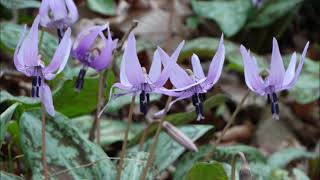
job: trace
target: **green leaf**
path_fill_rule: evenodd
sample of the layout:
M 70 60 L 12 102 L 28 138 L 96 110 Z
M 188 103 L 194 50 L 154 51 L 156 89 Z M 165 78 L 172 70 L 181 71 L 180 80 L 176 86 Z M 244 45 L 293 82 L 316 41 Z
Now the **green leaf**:
M 270 1 L 265 4 L 261 9 L 252 15 L 250 20 L 247 25 L 247 27 L 254 28 L 263 27 L 267 26 L 271 24 L 277 20 L 289 14 L 304 1 L 302 0 L 273 0 L 275 1 Z
M 211 19 L 217 22 L 217 23 L 226 36 L 229 37 L 234 35 L 241 30 L 241 29 L 245 24 L 247 19 L 248 13 L 251 7 L 251 3 L 250 0 L 246 0 L 212 1 L 194 1 L 196 0 L 192 1 L 192 7 L 195 13 L 199 16 Z
M 23 32 L 24 26 L 15 24 L 13 23 L 2 22 L 1 24 L 0 22 L 0 42 L 1 44 L 12 52 L 14 52 L 15 49 L 17 45 L 20 35 L 21 32 Z M 40 53 L 46 62 L 50 61 L 55 51 L 58 44 L 58 42 L 57 38 L 46 32 L 44 32 L 43 39 L 40 49 Z
M 9 9 L 15 9 L 32 8 L 39 8 L 40 6 L 40 2 L 39 2 L 35 0 L 1 0 L 0 3 L 0 4 Z
M 119 120 L 108 120 L 101 118 L 101 137 L 100 142 L 101 146 L 106 146 L 115 142 L 122 141 L 127 127 L 127 122 Z M 85 116 L 78 117 L 70 120 L 70 124 L 74 127 L 76 127 L 81 130 L 86 137 L 88 137 L 89 132 L 91 128 L 94 117 L 87 115 Z M 128 139 L 129 141 L 134 138 L 137 134 L 143 131 L 143 125 L 141 124 L 136 123 L 132 123 L 131 128 L 128 135 Z
M 7 92 L 8 91 L 0 90 L 0 94 L 1 98 L 0 99 L 0 103 L 7 102 L 7 101 L 14 102 L 19 102 L 24 104 L 31 105 L 39 104 L 40 101 L 34 98 L 32 98 L 24 96 L 14 96 Z
M 113 112 L 117 112 L 119 110 L 124 106 L 130 104 L 131 100 L 131 96 L 129 95 L 123 95 L 125 96 L 121 96 L 115 99 L 110 101 L 105 111 L 106 112 L 110 113 Z M 150 102 L 153 102 L 160 99 L 161 95 L 155 94 L 151 94 L 150 97 Z M 135 98 L 135 105 L 139 105 L 140 101 L 139 98 Z
M 87 114 L 91 112 L 96 109 L 98 92 L 99 82 L 99 78 L 95 77 L 87 77 L 84 81 L 84 85 L 83 89 L 79 92 L 75 91 L 74 87 L 76 79 L 70 80 L 65 81 L 60 89 L 56 91 L 53 96 L 53 100 L 56 110 L 68 116 L 69 117 L 73 117 L 82 115 Z M 106 84 L 107 87 L 104 93 L 105 100 L 108 95 L 109 95 L 109 91 L 114 81 L 114 77 L 113 73 L 108 73 L 107 71 Z
M 148 153 L 144 152 L 136 152 L 132 153 L 129 153 L 126 157 L 124 163 L 124 168 L 122 172 L 121 179 L 126 180 L 126 179 L 135 180 L 139 180 L 140 178 L 147 161 L 148 157 Z M 152 180 L 152 173 L 148 173 L 147 180 Z M 152 172 L 151 170 L 150 172 Z
M 297 168 L 294 168 L 293 171 L 293 173 L 295 177 L 295 179 L 300 180 L 310 180 L 310 178 L 301 170 Z
M 115 167 L 108 157 L 101 148 L 84 137 L 81 134 L 78 130 L 67 123 L 68 119 L 59 113 L 56 113 L 55 118 L 47 117 L 46 132 L 46 144 L 47 150 L 46 155 L 49 168 L 49 172 L 52 178 L 57 179 L 96 179 L 108 179 L 113 180 L 115 177 Z M 20 138 L 22 150 L 27 164 L 30 168 L 34 179 L 41 179 L 42 174 L 41 155 L 41 124 L 40 109 L 22 113 L 20 121 Z M 81 167 L 86 164 L 88 166 Z
M 114 0 L 87 0 L 88 6 L 92 11 L 103 14 L 104 15 L 115 15 L 116 12 L 115 11 L 116 6 L 114 2 Z
M 228 177 L 226 173 L 222 164 L 218 162 L 212 162 L 208 163 L 204 162 L 200 162 L 200 163 L 195 164 L 189 172 L 188 171 L 187 178 L 185 179 L 190 180 L 200 180 L 198 179 L 205 180 L 228 180 Z
M 8 123 L 11 119 L 15 111 L 15 110 L 19 104 L 20 103 L 16 103 L 12 105 L 2 113 L 1 112 L 0 119 L 0 148 L 1 148 L 3 140 L 4 140 L 5 134 L 7 130 Z
M 155 168 L 159 173 L 165 169 L 177 159 L 185 150 L 185 148 L 183 147 L 175 141 L 168 135 L 164 132 L 161 132 L 158 141 L 155 152 L 155 157 L 154 164 L 153 164 Z M 181 131 L 185 134 L 193 141 L 195 141 L 203 135 L 208 131 L 213 128 L 212 126 L 208 125 L 187 125 L 183 126 L 177 128 Z M 149 149 L 153 138 L 149 138 L 146 142 L 143 149 L 146 151 Z M 137 145 L 128 150 L 131 152 L 138 152 L 138 145 Z
M 243 152 L 249 162 L 254 162 L 265 163 L 266 159 L 261 152 L 260 152 L 255 148 L 250 146 L 242 145 L 236 145 L 232 146 L 222 147 L 217 147 L 214 152 L 213 156 L 213 160 L 216 160 L 220 162 L 231 162 L 232 158 L 235 154 L 239 152 Z M 174 174 L 174 179 L 177 180 L 183 179 L 186 174 L 196 162 L 203 160 L 203 159 L 208 153 L 210 151 L 214 148 L 212 145 L 206 145 L 199 147 L 199 148 L 198 152 L 189 152 L 185 153 L 179 162 L 177 166 L 176 170 Z
M 212 59 L 212 58 L 216 52 L 219 42 L 220 39 L 216 38 L 206 37 L 201 37 L 186 42 L 186 44 L 182 50 L 179 57 L 180 60 L 187 59 L 187 58 L 192 56 L 193 53 L 197 54 L 199 57 L 204 58 Z M 225 40 L 224 39 L 226 59 L 229 61 L 228 67 L 234 70 L 241 72 L 243 72 L 243 62 L 241 54 L 240 55 L 239 45 L 231 41 Z M 250 53 L 255 57 L 256 57 L 258 65 L 259 65 L 260 69 L 268 67 L 268 66 L 265 60 L 260 56 L 254 53 Z
M 298 159 L 307 159 L 315 157 L 315 154 L 307 151 L 303 149 L 293 148 L 288 148 L 277 152 L 271 155 L 268 160 L 268 164 L 273 167 L 277 167 L 281 168 L 284 167 L 292 161 Z
M 17 176 L 14 174 L 13 174 L 0 170 L 0 179 L 3 180 L 23 180 L 24 178 Z

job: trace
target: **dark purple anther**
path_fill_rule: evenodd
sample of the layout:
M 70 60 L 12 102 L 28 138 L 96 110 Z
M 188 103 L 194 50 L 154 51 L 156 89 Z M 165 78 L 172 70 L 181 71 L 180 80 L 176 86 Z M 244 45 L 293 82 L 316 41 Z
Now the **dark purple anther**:
M 203 101 L 205 100 L 205 94 L 203 93 L 195 93 L 192 97 L 192 102 L 195 107 L 196 112 L 197 116 L 197 120 L 204 119 Z
M 81 69 L 78 75 L 75 86 L 76 90 L 79 91 L 83 88 L 84 82 L 84 78 L 86 73 L 86 69 Z
M 271 111 L 274 119 L 279 119 L 279 111 L 278 98 L 276 94 L 277 93 L 272 93 L 270 94 L 272 95 L 268 94 L 268 98 L 269 96 L 271 100 Z
M 149 101 L 150 101 L 149 93 L 146 93 L 143 89 L 140 94 L 140 112 L 144 114 L 145 115 L 147 114 Z
M 60 29 L 57 29 L 57 33 L 59 42 L 59 44 L 62 39 L 64 35 L 64 30 L 62 28 L 58 28 Z

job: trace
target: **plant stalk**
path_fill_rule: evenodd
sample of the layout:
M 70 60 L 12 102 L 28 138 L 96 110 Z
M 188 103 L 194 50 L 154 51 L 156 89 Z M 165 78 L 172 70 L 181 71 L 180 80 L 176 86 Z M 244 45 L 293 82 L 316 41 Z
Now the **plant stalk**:
M 239 152 L 234 155 L 233 156 L 231 164 L 231 172 L 232 172 L 231 176 L 231 180 L 236 180 L 236 163 L 239 157 L 241 159 L 242 163 L 241 169 L 239 175 L 240 175 L 239 180 L 251 180 L 251 175 L 249 166 L 244 154 L 245 153 Z
M 96 113 L 95 118 L 93 122 L 93 128 L 90 129 L 89 136 L 89 140 L 93 141 L 95 138 L 96 136 L 97 138 L 97 144 L 100 144 L 101 132 L 101 120 L 99 114 L 101 110 L 102 107 L 101 107 L 103 100 L 103 95 L 104 89 L 105 83 L 104 85 L 105 79 L 104 72 L 106 71 L 101 71 L 99 74 L 99 82 L 98 93 L 96 109 Z
M 204 161 L 208 161 L 212 156 L 215 150 L 216 146 L 220 143 L 223 138 L 223 137 L 226 132 L 230 127 L 233 123 L 235 119 L 235 118 L 239 112 L 242 107 L 242 106 L 249 95 L 250 93 L 250 91 L 248 90 L 241 100 L 239 104 L 237 106 L 235 110 L 228 121 L 227 124 L 222 131 L 221 135 L 220 135 L 216 141 L 213 146 L 215 147 L 210 151 L 209 151 L 207 155 L 205 156 Z
M 145 142 L 148 132 L 150 126 L 149 125 L 148 123 L 144 129 L 142 136 L 139 143 L 139 151 L 142 151 L 143 150 L 143 146 Z
M 124 158 L 125 157 L 128 138 L 128 136 L 132 121 L 133 112 L 135 101 L 135 97 L 133 94 L 132 98 L 129 111 L 127 126 L 124 137 L 124 140 L 122 145 L 122 149 L 120 157 L 120 161 L 118 166 L 117 179 L 118 180 L 122 179 L 121 178 L 121 174 L 123 166 Z
M 169 107 L 170 101 L 171 103 L 172 98 L 173 97 L 169 96 L 166 103 L 164 113 L 165 113 L 161 118 L 155 135 L 153 139 L 152 145 L 151 146 L 149 150 L 149 153 L 146 166 L 144 168 L 143 173 L 141 177 L 141 180 L 145 180 L 148 172 L 149 167 L 151 168 L 157 143 L 160 133 L 161 132 L 163 123 L 165 119 L 165 115 L 167 112 Z
M 41 140 L 42 144 L 41 148 L 42 154 L 42 159 L 43 173 L 44 179 L 47 180 L 49 179 L 48 173 L 48 169 L 46 157 L 46 135 L 45 137 L 46 129 L 46 112 L 43 104 L 41 104 L 41 119 L 42 123 L 41 130 Z

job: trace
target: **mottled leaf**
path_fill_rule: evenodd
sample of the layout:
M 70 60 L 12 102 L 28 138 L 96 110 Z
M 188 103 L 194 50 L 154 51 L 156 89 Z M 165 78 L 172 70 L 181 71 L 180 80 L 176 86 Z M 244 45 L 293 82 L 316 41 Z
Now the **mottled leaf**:
M 77 180 L 98 178 L 99 179 L 108 179 L 113 180 L 115 177 L 115 167 L 108 157 L 99 146 L 91 142 L 85 137 L 75 128 L 71 126 L 66 122 L 69 120 L 58 112 L 54 118 L 47 117 L 46 132 L 46 144 L 47 150 L 46 155 L 48 163 L 50 176 L 54 179 L 77 179 Z M 33 179 L 41 179 L 42 174 L 41 155 L 41 119 L 39 110 L 34 110 L 32 111 L 28 111 L 23 113 L 20 120 L 20 138 L 22 151 L 26 160 L 27 165 L 31 168 Z
M 0 149 L 2 145 L 2 141 L 4 140 L 5 134 L 7 130 L 8 123 L 11 119 L 15 111 L 15 110 L 19 104 L 20 103 L 16 103 L 12 105 L 2 113 L 1 112 L 0 119 Z
M 102 118 L 101 119 L 101 134 L 100 143 L 102 146 L 106 146 L 115 142 L 123 140 L 125 131 L 126 131 L 127 126 L 127 122 L 119 120 L 109 120 Z M 85 115 L 87 116 L 83 116 L 71 119 L 70 122 L 71 125 L 80 129 L 83 133 L 87 137 L 91 128 L 94 118 L 93 116 Z M 128 135 L 128 139 L 129 141 L 139 133 L 144 130 L 143 129 L 143 124 L 133 123 L 130 130 Z
M 40 2 L 35 0 L 1 0 L 0 3 L 0 4 L 9 9 L 15 9 L 32 8 L 39 8 L 40 6 Z

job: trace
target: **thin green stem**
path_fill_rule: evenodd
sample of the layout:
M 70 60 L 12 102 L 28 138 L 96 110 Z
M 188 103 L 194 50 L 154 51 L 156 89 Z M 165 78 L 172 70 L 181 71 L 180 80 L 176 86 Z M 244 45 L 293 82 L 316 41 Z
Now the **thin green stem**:
M 126 149 L 128 140 L 128 136 L 129 132 L 132 122 L 133 111 L 135 102 L 135 97 L 133 94 L 132 98 L 129 111 L 127 126 L 124 137 L 124 140 L 122 145 L 122 149 L 120 157 L 120 163 L 119 161 L 117 176 L 117 180 L 120 180 L 121 178 L 121 174 L 123 166 L 124 158 L 126 153 Z
M 152 144 L 149 150 L 149 154 L 146 165 L 143 171 L 143 173 L 141 177 L 141 180 L 145 180 L 146 177 L 148 172 L 149 167 L 151 168 L 157 143 L 162 127 L 163 123 L 165 119 L 164 117 L 168 110 L 170 102 L 171 102 L 172 98 L 173 97 L 169 96 L 166 103 L 164 113 L 165 113 L 160 120 L 155 136 L 154 136 Z
M 221 134 L 215 142 L 213 146 L 215 147 L 210 151 L 209 151 L 207 155 L 205 156 L 204 161 L 208 161 L 212 156 L 214 152 L 216 147 L 221 141 L 226 132 L 230 127 L 233 123 L 235 119 L 235 118 L 239 112 L 242 107 L 242 106 L 249 95 L 250 93 L 249 89 L 244 96 L 241 101 L 237 106 L 231 117 L 228 121 L 226 126 L 224 128 Z

